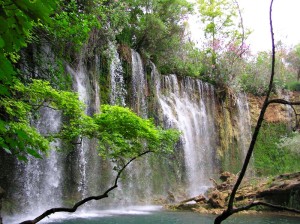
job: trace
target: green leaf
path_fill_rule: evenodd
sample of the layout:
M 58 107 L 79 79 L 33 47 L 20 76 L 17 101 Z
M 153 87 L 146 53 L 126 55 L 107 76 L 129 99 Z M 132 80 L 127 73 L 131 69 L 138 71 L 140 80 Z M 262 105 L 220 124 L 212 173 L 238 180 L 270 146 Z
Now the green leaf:
M 18 160 L 26 162 L 28 161 L 27 157 L 26 157 L 23 155 L 19 155 L 17 156 Z
M 28 154 L 29 154 L 35 157 L 36 158 L 42 159 L 42 157 L 36 150 L 29 148 L 26 149 L 26 150 Z

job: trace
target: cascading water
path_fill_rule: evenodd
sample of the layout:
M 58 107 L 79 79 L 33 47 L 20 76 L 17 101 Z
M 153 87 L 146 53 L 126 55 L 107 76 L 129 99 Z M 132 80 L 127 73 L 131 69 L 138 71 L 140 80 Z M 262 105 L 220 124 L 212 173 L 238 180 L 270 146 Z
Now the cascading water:
M 94 108 L 94 113 L 99 113 L 100 111 L 100 89 L 99 84 L 97 78 L 98 77 L 97 75 L 92 77 L 94 78 L 93 81 L 95 93 L 94 96 L 95 100 L 94 104 L 95 104 L 94 106 L 95 110 Z M 99 71 L 100 64 L 100 60 L 98 56 L 96 54 L 95 59 L 95 73 L 97 74 L 101 73 Z
M 147 94 L 147 81 L 145 75 L 143 64 L 140 56 L 136 51 L 132 50 L 131 49 L 132 59 L 132 91 L 131 104 L 134 111 L 140 116 L 146 118 L 147 116 L 147 98 L 146 100 Z
M 60 166 L 61 160 L 55 148 L 60 146 L 60 141 L 51 143 L 51 150 L 48 156 L 41 160 L 30 157 L 26 164 L 19 163 L 19 171 L 16 178 L 19 182 L 21 193 L 17 195 L 16 199 L 24 205 L 20 209 L 26 214 L 37 214 L 50 208 L 61 204 L 62 194 L 62 178 L 63 172 Z M 48 108 L 44 108 L 40 110 L 40 117 L 36 125 L 38 131 L 43 134 L 55 133 L 60 130 L 61 122 L 61 113 L 55 110 Z
M 125 199 L 123 204 L 135 204 L 141 202 L 141 200 L 145 201 L 149 200 L 154 193 L 151 184 L 151 169 L 149 161 L 147 156 L 143 156 L 145 157 L 136 161 L 129 166 L 126 172 L 126 180 L 120 182 L 121 186 L 119 190 L 119 195 Z M 135 51 L 131 49 L 132 57 L 132 70 L 131 91 L 131 95 L 130 99 L 131 103 L 131 108 L 140 116 L 144 118 L 148 117 L 147 112 L 147 106 L 146 91 L 147 85 L 146 76 L 140 55 Z M 122 70 L 117 68 L 121 66 L 119 56 L 116 52 L 115 55 L 116 59 L 113 59 L 113 63 L 116 63 L 111 65 L 111 80 L 112 78 L 111 84 L 119 83 L 119 90 L 121 90 L 120 95 L 116 91 L 116 96 L 122 99 L 121 102 L 124 102 L 125 96 L 126 91 L 122 90 L 123 86 L 123 74 Z
M 251 137 L 251 123 L 250 112 L 247 98 L 246 94 L 242 93 L 237 94 L 237 98 L 236 102 L 238 111 L 237 120 L 239 131 L 238 129 L 239 137 L 239 141 L 238 139 L 239 146 L 241 150 L 243 159 L 244 160 L 250 143 Z
M 80 62 L 79 66 L 77 71 L 74 71 L 71 67 L 67 66 L 67 70 L 72 76 L 75 80 L 74 85 L 74 89 L 78 92 L 79 98 L 79 100 L 83 102 L 86 106 L 90 104 L 90 100 L 87 86 L 89 82 L 87 75 L 82 64 L 82 62 Z M 87 175 L 88 151 L 89 147 L 88 143 L 88 139 L 83 138 L 79 140 L 82 143 L 78 145 L 78 150 L 79 152 L 78 157 L 78 161 L 80 176 L 80 180 L 79 184 L 78 189 L 81 193 L 83 197 L 86 196 L 87 192 Z M 87 113 L 87 111 L 88 107 L 85 112 Z
M 152 64 L 152 73 L 153 79 L 157 85 L 156 89 L 157 93 L 156 94 L 163 112 L 163 120 L 168 127 L 175 127 L 182 131 L 182 138 L 184 151 L 187 181 L 189 195 L 197 195 L 204 192 L 204 191 L 210 184 L 209 178 L 213 176 L 214 169 L 215 141 L 214 139 L 217 134 L 214 125 L 214 112 L 215 108 L 214 93 L 213 87 L 196 79 L 188 78 L 179 81 L 176 75 L 162 76 L 162 82 L 159 81 L 159 75 L 154 66 Z
M 79 169 L 79 175 L 78 190 L 81 194 L 82 197 L 86 197 L 91 193 L 91 189 L 99 182 L 99 178 L 96 176 L 100 175 L 99 170 L 100 163 L 100 159 L 97 154 L 96 145 L 96 140 L 92 139 L 83 138 L 78 140 L 80 143 L 77 147 L 77 165 Z M 74 80 L 74 89 L 78 92 L 79 100 L 83 102 L 86 106 L 85 114 L 91 115 L 96 112 L 99 112 L 100 104 L 99 95 L 96 93 L 99 93 L 99 87 L 97 81 L 95 80 L 92 81 L 84 64 L 80 62 L 76 71 L 69 66 L 67 66 L 67 70 L 72 76 Z M 97 57 L 96 60 L 96 65 L 95 72 L 97 72 Z M 93 88 L 95 92 L 93 97 L 92 90 Z M 98 108 L 94 107 L 98 105 Z
M 110 104 L 112 105 L 116 105 L 125 106 L 125 97 L 127 93 L 124 82 L 122 62 L 121 61 L 115 45 L 110 44 L 110 49 L 112 54 L 110 68 L 110 96 Z

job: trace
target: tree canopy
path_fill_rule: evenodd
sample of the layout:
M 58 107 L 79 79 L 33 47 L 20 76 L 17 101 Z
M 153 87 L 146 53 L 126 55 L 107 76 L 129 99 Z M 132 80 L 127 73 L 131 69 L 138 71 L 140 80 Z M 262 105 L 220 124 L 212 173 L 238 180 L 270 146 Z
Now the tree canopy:
M 125 5 L 119 2 L 116 3 L 104 0 L 83 2 L 79 1 L 44 1 L 40 0 L 34 1 L 0 1 L 0 12 L 1 28 L 0 45 L 1 49 L 0 56 L 1 73 L 0 80 L 0 92 L 1 96 L 0 105 L 0 130 L 1 134 L 0 141 L 0 147 L 8 153 L 14 154 L 20 159 L 25 160 L 28 154 L 41 158 L 40 153 L 46 152 L 49 148 L 49 143 L 56 138 L 62 138 L 70 142 L 79 137 L 85 136 L 102 140 L 102 149 L 107 147 L 116 152 L 112 156 L 120 154 L 129 156 L 130 152 L 134 153 L 137 148 L 141 150 L 146 143 L 150 142 L 149 146 L 159 149 L 168 148 L 178 137 L 177 132 L 158 130 L 151 121 L 139 118 L 128 109 L 107 106 L 103 106 L 103 113 L 90 117 L 84 114 L 84 105 L 79 101 L 76 93 L 54 89 L 48 81 L 34 80 L 24 80 L 22 70 L 18 70 L 16 65 L 20 57 L 20 50 L 29 43 L 37 41 L 41 34 L 54 38 L 65 48 L 79 49 L 88 39 L 92 29 L 108 25 L 105 20 L 109 18 L 111 26 L 126 18 L 126 13 L 117 14 Z M 63 125 L 59 133 L 54 133 L 43 137 L 30 122 L 39 114 L 39 108 L 48 107 L 54 110 L 61 110 L 64 116 L 68 118 L 69 125 Z M 121 133 L 118 129 L 123 130 L 125 126 L 132 132 Z M 124 121 L 131 118 L 132 123 Z M 137 4 L 130 1 L 125 4 Z M 113 124 L 110 128 L 109 121 Z M 112 112 L 107 115 L 106 111 Z

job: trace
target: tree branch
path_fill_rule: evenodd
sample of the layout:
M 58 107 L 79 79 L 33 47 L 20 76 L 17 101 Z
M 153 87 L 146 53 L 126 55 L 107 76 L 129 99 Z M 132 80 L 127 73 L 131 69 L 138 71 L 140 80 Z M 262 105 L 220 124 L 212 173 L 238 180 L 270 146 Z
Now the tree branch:
M 77 202 L 74 206 L 70 208 L 64 207 L 56 208 L 52 208 L 46 211 L 39 216 L 32 220 L 29 220 L 21 222 L 20 224 L 35 224 L 39 222 L 46 217 L 52 214 L 60 212 L 67 212 L 72 213 L 76 211 L 79 207 L 88 202 L 94 200 L 100 200 L 108 197 L 108 193 L 109 193 L 113 190 L 118 187 L 118 181 L 120 177 L 123 172 L 128 166 L 130 163 L 148 153 L 153 152 L 150 150 L 148 150 L 132 158 L 119 170 L 112 186 L 106 190 L 103 194 L 96 196 L 91 196 L 83 199 Z
M 227 208 L 223 213 L 216 217 L 214 224 L 219 224 L 233 214 L 233 205 L 236 193 L 244 177 L 250 161 L 259 132 L 264 118 L 264 115 L 268 106 L 268 103 L 270 95 L 272 90 L 275 71 L 275 45 L 273 29 L 272 18 L 272 12 L 273 0 L 271 0 L 270 8 L 269 13 L 270 24 L 270 28 L 272 44 L 272 64 L 270 81 L 268 89 L 259 117 L 253 134 L 252 137 L 249 148 L 242 167 L 241 171 L 230 195 Z
M 300 105 L 300 101 L 293 102 L 282 99 L 273 99 L 268 101 L 268 105 L 273 103 L 286 105 L 290 105 L 294 112 L 295 116 L 295 126 L 294 128 L 295 130 L 299 128 L 300 126 L 300 119 L 297 117 L 300 116 L 299 112 L 298 114 L 294 106 L 299 105 Z
M 221 215 L 217 216 L 214 223 L 219 224 L 233 214 L 245 210 L 247 210 L 255 206 L 261 205 L 276 209 L 288 211 L 293 212 L 300 214 L 300 210 L 298 210 L 278 205 L 274 205 L 269 203 L 257 201 L 250 204 L 246 206 L 237 208 L 233 208 L 233 205 L 236 193 L 244 177 L 251 158 L 259 131 L 261 127 L 263 121 L 264 115 L 268 106 L 273 103 L 283 104 L 286 105 L 290 105 L 293 109 L 296 116 L 296 128 L 298 125 L 298 121 L 297 117 L 299 115 L 294 107 L 296 105 L 300 105 L 300 102 L 293 102 L 287 101 L 283 99 L 273 99 L 269 100 L 273 87 L 273 83 L 275 72 L 275 45 L 273 28 L 272 19 L 272 12 L 273 0 L 271 0 L 270 8 L 269 12 L 270 28 L 272 44 L 272 60 L 271 75 L 267 93 L 255 128 L 248 151 L 239 176 L 234 186 L 229 199 L 227 209 L 223 211 Z

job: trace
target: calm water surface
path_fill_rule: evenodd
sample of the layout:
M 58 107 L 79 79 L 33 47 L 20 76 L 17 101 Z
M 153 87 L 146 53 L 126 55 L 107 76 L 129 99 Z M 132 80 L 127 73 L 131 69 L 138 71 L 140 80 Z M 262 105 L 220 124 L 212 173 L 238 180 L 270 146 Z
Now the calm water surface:
M 215 216 L 211 215 L 206 215 L 189 212 L 176 212 L 164 211 L 155 206 L 148 207 L 132 207 L 125 209 L 81 212 L 73 215 L 55 215 L 51 216 L 42 223 L 57 224 L 212 224 L 214 220 Z M 226 224 L 300 224 L 300 217 L 291 217 L 271 215 L 253 215 L 234 215 L 224 222 Z
M 156 207 L 132 207 L 131 209 L 123 210 L 111 210 L 99 212 L 83 214 L 80 214 L 76 217 L 72 217 L 54 220 L 49 223 L 54 224 L 121 224 L 206 224 L 213 223 L 215 216 L 211 215 L 205 215 L 196 213 L 188 212 L 175 212 L 165 211 L 161 210 Z M 231 217 L 223 223 L 230 224 L 300 224 L 300 218 L 271 215 L 255 215 L 236 215 Z

